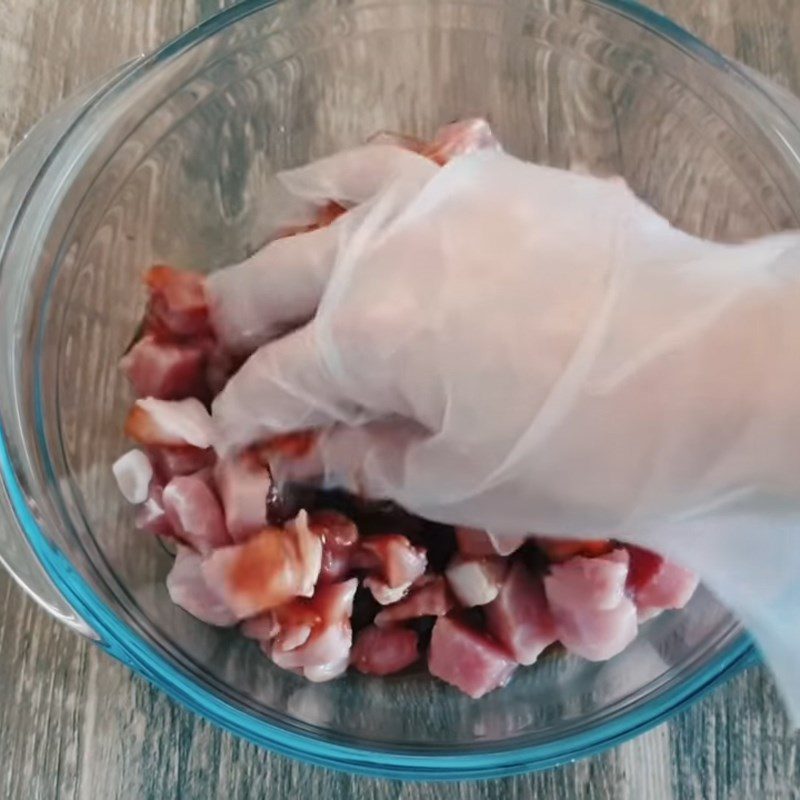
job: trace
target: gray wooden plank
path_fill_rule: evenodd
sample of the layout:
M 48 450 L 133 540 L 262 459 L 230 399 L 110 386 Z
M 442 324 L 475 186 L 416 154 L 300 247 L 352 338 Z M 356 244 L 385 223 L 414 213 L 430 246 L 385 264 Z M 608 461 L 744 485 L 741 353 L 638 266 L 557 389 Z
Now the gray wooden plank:
M 429 785 L 359 778 L 303 765 L 265 752 L 216 729 L 175 704 L 112 659 L 51 620 L 17 589 L 4 573 L 0 578 L 0 797 L 29 799 L 230 798 L 310 796 L 388 800 L 436 797 L 475 800 L 542 798 L 642 799 L 695 798 L 800 798 L 800 769 L 796 738 L 789 730 L 771 681 L 763 670 L 751 670 L 671 722 L 604 755 L 544 773 L 482 783 Z M 165 0 L 148 3 L 137 0 L 105 0 L 100 14 L 94 0 L 0 0 L 0 155 L 5 154 L 33 122 L 73 89 L 177 33 L 224 4 L 221 0 Z M 800 37 L 800 5 L 793 0 L 652 0 L 651 5 L 670 15 L 721 50 L 739 58 L 796 91 L 800 91 L 800 61 L 795 54 Z M 79 32 L 87 46 L 76 50 L 70 43 Z

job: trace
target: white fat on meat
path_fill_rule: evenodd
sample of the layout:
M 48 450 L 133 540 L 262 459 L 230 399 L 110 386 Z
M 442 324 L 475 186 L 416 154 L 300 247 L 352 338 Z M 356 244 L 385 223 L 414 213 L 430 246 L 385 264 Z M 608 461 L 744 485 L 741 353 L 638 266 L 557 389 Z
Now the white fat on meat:
M 153 477 L 153 470 L 151 462 L 141 450 L 133 449 L 119 457 L 112 466 L 112 471 L 117 482 L 120 492 L 129 503 L 136 504 L 144 503 L 148 497 L 150 484 Z

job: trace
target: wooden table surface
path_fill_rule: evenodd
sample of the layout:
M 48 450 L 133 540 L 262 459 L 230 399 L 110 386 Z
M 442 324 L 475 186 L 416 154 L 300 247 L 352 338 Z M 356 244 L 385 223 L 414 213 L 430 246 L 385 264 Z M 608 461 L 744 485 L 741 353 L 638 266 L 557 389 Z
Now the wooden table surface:
M 668 723 L 604 755 L 543 773 L 483 783 L 414 784 L 359 778 L 301 764 L 263 751 L 220 731 L 181 708 L 105 654 L 57 624 L 23 595 L 4 573 L 0 574 L 0 800 L 154 798 L 343 798 L 541 798 L 609 798 L 630 800 L 707 798 L 759 800 L 800 797 L 800 762 L 796 737 L 789 728 L 769 676 L 761 669 L 752 669 Z M 0 158 L 5 155 L 37 118 L 86 81 L 101 75 L 132 55 L 149 50 L 217 10 L 224 0 L 0 0 Z M 710 43 L 800 93 L 800 2 L 796 0 L 650 0 L 650 4 Z

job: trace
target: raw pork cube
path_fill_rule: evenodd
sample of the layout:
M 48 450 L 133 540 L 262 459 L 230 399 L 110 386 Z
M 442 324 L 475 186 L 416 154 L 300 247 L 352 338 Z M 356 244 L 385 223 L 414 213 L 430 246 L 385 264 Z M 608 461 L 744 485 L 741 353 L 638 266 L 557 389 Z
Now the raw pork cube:
M 440 617 L 434 626 L 429 651 L 428 666 L 431 674 L 455 686 L 472 698 L 477 698 L 507 683 L 516 667 L 515 662 L 489 638 L 459 622 L 448 617 Z
M 375 617 L 375 624 L 381 627 L 387 626 L 391 624 L 427 616 L 445 616 L 453 607 L 453 600 L 445 580 L 442 576 L 425 575 L 414 584 L 408 597 L 381 610 Z
M 206 393 L 205 368 L 207 357 L 204 346 L 157 341 L 153 336 L 148 335 L 139 340 L 120 361 L 120 366 L 130 382 L 137 397 L 152 397 L 168 400 L 177 400 L 195 396 L 201 396 Z
M 424 573 L 427 565 L 425 550 L 413 546 L 406 536 L 398 534 L 381 534 L 362 540 L 360 550 L 360 561 L 355 565 L 379 570 L 384 581 L 390 588 L 396 588 L 406 584 L 410 584 Z
M 211 447 L 213 439 L 213 429 L 211 417 L 201 402 L 194 398 L 172 401 L 149 397 L 137 400 L 130 412 L 125 425 L 125 434 L 143 445 L 162 446 L 191 446 L 203 449 Z
M 208 584 L 202 571 L 203 557 L 190 548 L 179 546 L 176 557 L 171 570 L 167 577 L 166 584 L 170 597 L 174 603 L 202 621 L 215 626 L 226 627 L 237 624 L 237 616 L 230 610 L 217 592 Z
M 330 680 L 344 673 L 349 664 L 352 641 L 352 629 L 350 620 L 357 583 L 356 578 L 344 582 L 320 586 L 308 605 L 318 614 L 320 622 L 314 625 L 304 644 L 288 650 L 273 647 L 267 651 L 275 664 L 284 669 L 298 671 L 308 680 L 319 682 Z
M 359 537 L 357 526 L 349 519 L 336 511 L 318 511 L 309 515 L 309 525 L 312 531 L 321 536 L 323 543 L 323 556 L 320 580 L 324 582 L 337 582 L 346 578 L 350 572 L 353 552 L 358 543 Z
M 168 519 L 177 537 L 201 553 L 206 553 L 212 550 L 232 543 L 227 531 L 221 507 L 217 498 L 204 479 L 197 475 L 174 477 L 163 490 L 163 505 Z
M 234 541 L 241 542 L 265 527 L 267 520 L 267 498 L 270 487 L 270 479 L 268 470 L 254 459 L 245 454 L 234 458 L 221 458 L 213 470 L 223 506 L 227 528 Z
M 320 540 L 302 524 L 290 529 L 266 528 L 243 544 L 234 545 L 214 550 L 203 563 L 203 573 L 207 581 L 240 620 L 280 606 L 299 596 L 311 596 L 320 571 L 322 546 Z
M 358 635 L 352 651 L 351 662 L 356 669 L 364 674 L 387 675 L 401 671 L 419 659 L 417 633 L 409 629 L 398 627 L 381 628 L 369 626 Z
M 512 565 L 496 599 L 485 607 L 487 630 L 499 642 L 503 645 L 517 662 L 524 665 L 533 664 L 543 650 L 556 640 L 555 624 L 546 598 L 542 579 L 538 576 L 531 574 L 520 561 Z

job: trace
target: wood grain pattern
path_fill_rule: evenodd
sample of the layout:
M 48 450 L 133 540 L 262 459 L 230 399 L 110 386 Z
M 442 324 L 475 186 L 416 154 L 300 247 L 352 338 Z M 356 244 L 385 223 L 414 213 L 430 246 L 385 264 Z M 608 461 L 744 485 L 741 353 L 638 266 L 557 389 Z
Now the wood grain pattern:
M 602 800 L 800 798 L 800 765 L 796 738 L 789 730 L 771 681 L 763 670 L 751 670 L 669 723 L 604 755 L 556 770 L 499 781 L 467 784 L 406 784 L 353 777 L 303 765 L 262 751 L 218 730 L 177 706 L 114 660 L 49 619 L 0 572 L 0 798 L 35 800 L 166 798 L 330 797 L 387 800 L 435 797 L 472 799 L 582 798 Z M 81 84 L 169 38 L 225 4 L 220 0 L 104 0 L 0 0 L 0 157 L 6 153 L 36 119 Z M 793 0 L 653 0 L 649 3 L 724 52 L 737 57 L 800 93 L 800 4 Z M 87 44 L 78 50 L 69 43 L 79 38 Z

